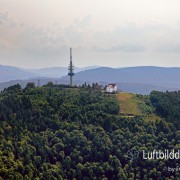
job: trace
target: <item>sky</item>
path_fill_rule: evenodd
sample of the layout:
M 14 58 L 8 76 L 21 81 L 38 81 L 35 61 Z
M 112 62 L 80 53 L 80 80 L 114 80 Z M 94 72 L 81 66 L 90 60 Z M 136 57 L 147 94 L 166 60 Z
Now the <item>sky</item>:
M 74 65 L 79 67 L 92 66 L 124 67 L 135 66 L 152 66 L 175 67 L 180 67 L 180 13 L 179 9 L 180 5 L 180 0 L 86 0 L 0 0 L 0 64 L 20 67 L 25 68 L 36 68 L 68 66 L 69 62 L 69 48 L 72 47 L 73 51 L 73 61 Z

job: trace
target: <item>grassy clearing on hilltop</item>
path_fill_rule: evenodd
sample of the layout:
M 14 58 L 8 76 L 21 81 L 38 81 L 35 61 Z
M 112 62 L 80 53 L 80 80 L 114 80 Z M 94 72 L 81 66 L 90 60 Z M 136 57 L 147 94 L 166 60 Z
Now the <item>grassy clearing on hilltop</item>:
M 120 103 L 120 114 L 123 115 L 129 115 L 133 116 L 142 115 L 141 109 L 140 109 L 138 104 L 139 102 L 139 101 L 136 96 L 135 94 L 125 93 L 127 92 L 121 92 L 123 93 L 119 93 L 117 96 Z
M 145 121 L 153 121 L 157 119 L 159 119 L 161 118 L 154 113 L 154 109 L 152 106 L 148 96 L 139 95 L 125 92 L 121 92 L 117 94 L 117 97 L 119 101 L 120 105 L 120 109 L 119 114 L 124 117 L 130 117 L 139 116 L 143 116 Z

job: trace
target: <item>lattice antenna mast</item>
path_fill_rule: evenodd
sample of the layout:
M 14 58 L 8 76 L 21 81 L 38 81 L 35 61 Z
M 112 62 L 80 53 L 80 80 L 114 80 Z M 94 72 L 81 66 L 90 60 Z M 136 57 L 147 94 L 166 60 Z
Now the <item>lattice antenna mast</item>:
M 70 76 L 70 86 L 74 85 L 73 84 L 74 68 L 74 67 L 72 63 L 72 48 L 70 48 L 70 65 L 68 67 L 68 72 L 69 70 L 68 76 Z

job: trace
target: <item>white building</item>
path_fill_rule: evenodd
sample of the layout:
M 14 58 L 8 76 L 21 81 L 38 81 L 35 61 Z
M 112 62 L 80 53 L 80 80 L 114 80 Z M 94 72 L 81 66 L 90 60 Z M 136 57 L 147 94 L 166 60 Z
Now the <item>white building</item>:
M 117 92 L 117 85 L 115 84 L 108 84 L 108 86 L 106 88 L 106 92 L 112 93 L 113 92 Z

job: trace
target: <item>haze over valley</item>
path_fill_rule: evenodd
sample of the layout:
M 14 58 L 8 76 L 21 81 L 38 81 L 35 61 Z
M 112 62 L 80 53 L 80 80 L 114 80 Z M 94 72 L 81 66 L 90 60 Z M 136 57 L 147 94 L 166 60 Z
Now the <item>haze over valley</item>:
M 79 85 L 85 83 L 93 84 L 91 83 L 96 82 L 105 86 L 109 83 L 117 83 L 119 91 L 124 91 L 133 93 L 144 94 L 149 94 L 152 90 L 167 91 L 165 90 L 171 91 L 180 89 L 180 68 L 170 68 L 160 67 L 144 66 L 138 67 L 116 68 L 100 67 L 96 66 L 87 67 L 81 68 L 75 67 L 75 71 L 74 84 Z M 9 66 L 4 66 L 0 65 L 0 89 L 3 90 L 4 88 L 17 83 L 21 84 L 23 88 L 29 82 L 35 82 L 36 86 L 39 78 L 41 85 L 43 85 L 50 81 L 54 83 L 61 84 L 69 84 L 69 78 L 67 75 L 68 71 L 66 67 L 59 67 L 36 69 L 23 69 L 15 67 Z

